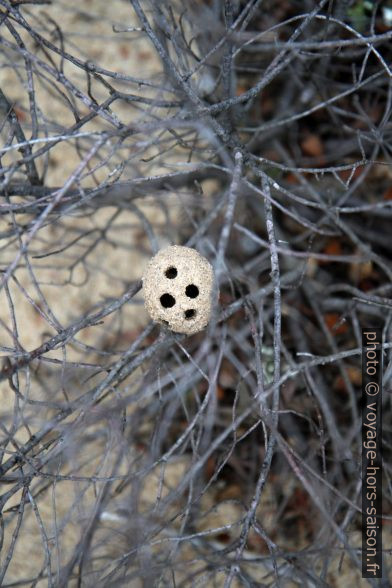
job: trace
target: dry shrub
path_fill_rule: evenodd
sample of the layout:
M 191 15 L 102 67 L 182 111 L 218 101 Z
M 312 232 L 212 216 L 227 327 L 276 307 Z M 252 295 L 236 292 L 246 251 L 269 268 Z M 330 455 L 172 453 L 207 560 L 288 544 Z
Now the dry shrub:
M 93 1 L 0 0 L 1 221 L 1 350 L 2 549 L 1 586 L 335 586 L 360 585 L 361 326 L 382 327 L 384 354 L 384 414 L 390 417 L 391 347 L 391 31 L 379 1 L 367 13 L 361 2 L 238 0 L 176 2 L 167 0 Z M 214 264 L 221 298 L 208 330 L 191 337 L 176 335 L 148 322 L 140 293 L 142 271 L 150 255 L 169 242 L 195 247 Z M 384 438 L 384 546 L 391 540 L 390 443 Z M 384 574 L 389 578 L 391 566 L 385 555 Z M 384 415 L 386 435 L 391 425 Z

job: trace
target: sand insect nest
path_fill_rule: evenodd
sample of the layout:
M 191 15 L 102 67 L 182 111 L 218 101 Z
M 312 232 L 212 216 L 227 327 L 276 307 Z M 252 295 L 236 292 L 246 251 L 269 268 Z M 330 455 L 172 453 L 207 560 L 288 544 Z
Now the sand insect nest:
M 195 250 L 187 247 L 174 245 L 161 250 L 150 260 L 143 279 L 143 289 L 146 309 L 153 320 L 179 333 L 192 334 L 204 329 L 208 323 L 211 315 L 213 284 L 214 274 L 211 264 Z

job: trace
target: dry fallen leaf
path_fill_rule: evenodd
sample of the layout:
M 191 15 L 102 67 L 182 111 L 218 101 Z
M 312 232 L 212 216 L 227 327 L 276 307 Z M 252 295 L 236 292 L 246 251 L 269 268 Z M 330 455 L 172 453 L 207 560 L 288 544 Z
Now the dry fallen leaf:
M 322 155 L 324 151 L 322 142 L 318 135 L 313 134 L 309 134 L 301 143 L 301 148 L 304 154 L 313 157 L 318 157 Z
M 341 323 L 341 318 L 339 314 L 335 313 L 326 313 L 324 317 L 326 324 L 329 330 L 332 334 L 337 335 L 345 333 L 348 329 L 348 325 L 345 323 Z

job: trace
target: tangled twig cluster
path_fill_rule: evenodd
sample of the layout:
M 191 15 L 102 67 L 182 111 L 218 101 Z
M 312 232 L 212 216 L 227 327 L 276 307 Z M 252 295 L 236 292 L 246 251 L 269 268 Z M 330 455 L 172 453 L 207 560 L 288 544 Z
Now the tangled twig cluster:
M 356 585 L 360 576 L 361 326 L 382 327 L 384 352 L 384 415 L 390 415 L 392 305 L 391 174 L 392 34 L 379 2 L 361 12 L 361 1 L 155 0 L 67 2 L 44 0 L 0 0 L 1 92 L 0 206 L 1 492 L 2 553 L 0 576 L 1 586 L 305 586 Z M 150 255 L 169 242 L 197 248 L 215 267 L 221 297 L 206 331 L 187 338 L 150 323 L 141 310 L 141 268 Z M 384 418 L 384 521 L 391 521 L 390 421 Z M 384 559 L 385 578 L 391 565 Z

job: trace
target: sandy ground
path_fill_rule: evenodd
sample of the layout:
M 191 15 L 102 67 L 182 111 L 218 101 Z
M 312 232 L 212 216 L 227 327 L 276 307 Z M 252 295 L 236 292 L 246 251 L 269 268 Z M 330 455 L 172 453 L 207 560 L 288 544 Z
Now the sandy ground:
M 141 278 L 150 253 L 139 219 L 133 212 L 124 210 L 111 226 L 105 240 L 101 239 L 92 249 L 85 264 L 73 264 L 72 256 L 63 255 L 59 266 L 59 256 L 31 259 L 33 271 L 38 280 L 41 293 L 58 324 L 66 327 L 93 308 L 97 302 L 123 294 L 128 284 Z M 33 7 L 28 11 L 44 22 L 47 14 L 60 24 L 66 38 L 68 50 L 83 59 L 89 59 L 105 67 L 137 77 L 151 76 L 161 68 L 148 43 L 142 37 L 129 44 L 125 34 L 114 34 L 112 27 L 138 26 L 128 2 L 93 0 L 59 2 L 55 0 L 51 6 Z M 86 516 L 95 500 L 94 493 L 73 482 L 62 481 L 46 499 L 39 502 L 35 514 L 32 501 L 26 512 L 6 578 L 6 582 L 33 579 L 45 563 L 46 554 L 41 540 L 45 532 L 53 560 L 63 566 L 77 545 Z M 10 281 L 9 290 L 17 322 L 19 346 L 30 352 L 57 332 L 39 313 L 40 301 L 27 268 L 22 263 L 16 274 L 18 282 Z M 90 240 L 92 246 L 100 229 L 106 228 L 115 211 L 113 207 L 106 207 L 86 217 L 76 213 L 40 230 L 30 249 L 34 256 L 57 250 L 83 232 L 94 231 Z M 73 146 L 63 142 L 51 151 L 47 174 L 47 185 L 62 186 L 81 162 Z M 135 335 L 149 320 L 140 295 L 122 309 L 123 340 L 116 344 L 124 349 L 134 339 Z M 53 100 L 45 87 L 36 84 L 37 102 L 46 119 L 66 126 L 72 123 L 69 109 L 58 100 Z M 22 117 L 27 104 L 26 94 L 17 75 L 18 70 L 4 65 L 0 72 L 0 84 Z M 82 330 L 77 339 L 81 344 L 110 346 L 111 338 L 104 325 Z M 4 415 L 12 411 L 14 396 L 7 382 L 0 384 L 0 406 Z M 140 208 L 157 227 L 167 221 L 162 214 L 148 199 Z M 67 346 L 67 361 L 92 361 L 96 358 L 82 347 Z M 0 294 L 0 320 L 12 329 L 10 308 L 4 289 Z M 66 63 L 65 74 L 77 85 L 84 85 L 83 72 Z M 113 108 L 122 121 L 131 122 L 135 115 L 126 103 Z M 18 250 L 18 242 L 1 253 L 3 267 L 12 262 Z M 8 526 L 6 521 L 3 555 L 11 543 L 14 524 Z M 14 438 L 19 443 L 25 442 L 30 434 L 22 426 Z M 100 462 L 100 448 L 95 446 L 96 459 L 89 458 L 89 465 L 94 471 Z M 5 504 L 5 511 L 19 503 L 21 496 L 20 491 Z M 11 335 L 3 329 L 2 345 L 11 347 L 13 343 Z M 33 388 L 30 395 L 36 399 L 42 398 L 44 392 Z M 10 218 L 2 218 L 0 230 L 6 230 Z M 48 354 L 53 359 L 62 359 L 61 350 Z M 30 432 L 42 424 L 30 422 Z M 42 579 L 36 586 L 47 586 L 47 581 Z M 78 459 L 83 461 L 83 452 L 78 448 Z M 110 548 L 120 553 L 120 543 Z M 152 174 L 162 171 L 157 164 Z M 25 42 L 31 46 L 31 41 L 24 35 Z M 175 206 L 171 206 L 171 213 L 175 215 Z M 146 501 L 150 496 L 147 489 Z
M 71 276 L 66 263 L 67 257 L 62 258 L 63 267 L 56 266 L 59 255 L 53 259 L 33 260 L 33 268 L 39 278 L 43 293 L 56 318 L 62 325 L 66 325 L 97 302 L 107 297 L 115 297 L 124 291 L 124 283 L 139 279 L 143 273 L 149 254 L 147 244 L 144 258 L 135 247 L 135 240 L 140 237 L 140 221 L 134 213 L 124 210 L 109 232 L 107 241 L 101 240 L 89 255 L 87 268 L 79 264 L 73 270 Z M 90 59 L 103 67 L 112 68 L 114 62 L 116 70 L 136 77 L 152 75 L 159 70 L 159 65 L 148 43 L 142 38 L 127 44 L 124 35 L 114 35 L 112 26 L 136 26 L 133 13 L 126 1 L 106 2 L 100 0 L 82 2 L 54 2 L 52 6 L 32 9 L 42 20 L 47 13 L 61 25 L 69 44 L 69 50 L 83 59 Z M 55 223 L 41 230 L 30 250 L 36 255 L 50 251 L 70 240 L 81 232 L 105 227 L 109 218 L 114 214 L 114 208 L 107 207 L 86 217 L 76 213 L 67 218 L 61 226 Z M 11 284 L 11 291 L 20 327 L 20 343 L 27 350 L 33 349 L 47 337 L 50 326 L 44 323 L 30 302 Z M 63 142 L 51 151 L 46 185 L 62 186 L 80 163 L 73 145 Z M 60 101 L 51 99 L 43 87 L 37 84 L 37 102 L 48 120 L 59 121 L 65 126 L 72 123 L 69 110 Z M 5 67 L 1 71 L 1 87 L 6 89 L 8 99 L 19 107 L 27 106 L 25 93 L 13 69 Z M 136 308 L 132 305 L 127 306 L 126 311 L 132 319 L 134 329 L 147 323 L 147 316 L 139 303 Z M 165 220 L 156 207 L 147 204 L 142 206 L 148 217 L 153 219 L 157 226 Z M 70 79 L 82 87 L 83 73 L 77 67 L 66 66 L 65 71 Z M 133 112 L 127 104 L 119 103 L 116 107 L 118 116 L 124 121 L 131 121 Z M 21 284 L 32 297 L 31 278 L 22 267 L 17 274 Z M 11 262 L 18 247 L 17 243 L 14 249 L 8 248 L 2 255 L 2 263 Z M 1 316 L 9 324 L 7 306 L 2 292 L 1 307 L 6 312 Z M 73 11 L 76 6 L 85 12 L 85 19 Z M 88 338 L 88 330 L 81 335 Z M 155 173 L 162 171 L 157 165 Z M 8 219 L 3 220 L 5 229 Z

